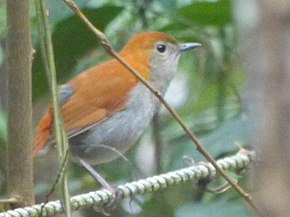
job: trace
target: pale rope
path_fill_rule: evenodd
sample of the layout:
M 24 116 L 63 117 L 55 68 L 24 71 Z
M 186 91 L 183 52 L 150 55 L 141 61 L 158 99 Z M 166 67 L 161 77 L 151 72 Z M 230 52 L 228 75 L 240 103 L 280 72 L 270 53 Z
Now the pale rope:
M 210 163 L 200 163 L 200 164 L 191 166 L 186 168 L 155 176 L 118 186 L 117 188 L 120 193 L 120 198 L 127 198 L 139 194 L 144 194 L 164 189 L 170 186 L 183 183 L 187 181 L 196 181 L 214 176 L 216 172 L 215 168 Z M 39 216 L 40 212 L 42 212 L 42 217 L 49 216 L 53 216 L 64 212 L 61 202 L 58 200 L 46 203 L 45 205 L 41 204 L 30 206 L 32 207 L 19 208 L 0 213 L 0 217 L 26 217 Z M 114 196 L 112 193 L 106 190 L 100 190 L 75 196 L 71 198 L 71 207 L 73 211 L 94 206 L 100 207 L 111 200 Z M 217 163 L 223 170 L 241 171 L 246 169 L 253 160 L 253 153 L 245 151 L 242 151 L 235 155 L 218 160 Z

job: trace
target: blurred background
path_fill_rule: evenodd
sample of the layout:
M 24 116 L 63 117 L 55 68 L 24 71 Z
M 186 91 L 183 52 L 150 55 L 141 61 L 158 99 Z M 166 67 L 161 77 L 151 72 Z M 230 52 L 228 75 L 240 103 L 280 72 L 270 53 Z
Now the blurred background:
M 246 113 L 247 106 L 243 104 L 245 89 L 245 75 L 241 62 L 235 14 L 239 11 L 230 0 L 210 1 L 182 0 L 77 0 L 77 4 L 94 25 L 106 34 L 116 50 L 120 50 L 133 35 L 142 31 L 161 31 L 167 33 L 181 42 L 200 42 L 202 47 L 183 54 L 180 64 L 180 73 L 173 81 L 165 97 L 178 112 L 214 158 L 220 158 L 237 152 L 240 146 L 249 147 L 250 130 Z M 128 160 L 119 159 L 107 164 L 95 167 L 109 183 L 116 185 L 187 166 L 182 157 L 187 156 L 196 161 L 205 161 L 174 119 L 162 108 L 158 117 L 142 137 L 139 143 L 125 155 Z M 223 180 L 218 178 L 210 184 L 208 179 L 201 183 L 188 183 L 167 189 L 162 192 L 147 195 L 124 201 L 111 212 L 111 216 L 171 216 L 182 217 L 193 216 L 252 216 L 247 209 L 244 201 L 231 189 L 221 194 L 208 193 L 205 188 L 215 188 L 224 184 Z M 58 81 L 59 85 L 64 83 L 77 74 L 90 67 L 111 58 L 103 49 L 96 38 L 61 0 L 48 0 L 49 10 Z M 31 0 L 31 13 L 33 46 L 36 51 L 33 63 L 33 104 L 34 128 L 45 111 L 50 98 L 47 80 L 41 56 L 34 4 Z M 5 1 L 0 0 L 0 195 L 6 195 L 5 168 L 5 153 L 7 140 L 6 119 L 6 77 L 4 68 L 6 25 Z M 52 186 L 58 172 L 57 153 L 52 150 L 35 159 L 35 192 L 38 203 L 42 202 Z M 84 169 L 75 163 L 69 163 L 70 189 L 72 196 L 101 188 Z M 81 216 L 100 216 L 104 215 L 89 209 L 76 213 Z M 232 174 L 246 190 L 246 174 L 239 176 Z M 58 198 L 55 193 L 51 199 Z

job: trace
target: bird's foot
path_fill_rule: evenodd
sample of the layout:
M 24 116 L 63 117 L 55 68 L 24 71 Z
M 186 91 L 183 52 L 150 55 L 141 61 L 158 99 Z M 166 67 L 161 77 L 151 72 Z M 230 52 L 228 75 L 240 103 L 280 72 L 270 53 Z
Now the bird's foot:
M 104 213 L 102 214 L 108 215 L 108 214 L 107 210 L 111 210 L 114 209 L 122 197 L 121 191 L 116 187 L 109 184 L 93 167 L 83 159 L 82 158 L 78 158 L 79 161 L 84 167 L 91 175 L 96 181 L 102 185 L 103 189 L 108 190 L 111 195 L 111 197 L 108 202 L 99 206 L 94 206 L 94 209 L 99 212 Z

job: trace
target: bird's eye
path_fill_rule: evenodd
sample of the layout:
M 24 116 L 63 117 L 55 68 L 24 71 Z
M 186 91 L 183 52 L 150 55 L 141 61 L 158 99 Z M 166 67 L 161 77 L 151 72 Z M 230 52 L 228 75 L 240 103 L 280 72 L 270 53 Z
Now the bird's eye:
M 158 52 L 163 53 L 166 51 L 166 45 L 162 44 L 157 44 L 156 50 L 157 48 Z

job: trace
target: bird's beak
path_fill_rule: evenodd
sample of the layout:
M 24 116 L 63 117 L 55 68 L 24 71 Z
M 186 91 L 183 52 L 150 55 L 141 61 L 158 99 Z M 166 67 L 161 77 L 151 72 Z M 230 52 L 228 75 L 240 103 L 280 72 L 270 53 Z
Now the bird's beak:
M 179 47 L 179 51 L 181 52 L 193 49 L 197 47 L 199 47 L 202 45 L 199 43 L 183 43 L 185 44 L 180 44 Z

